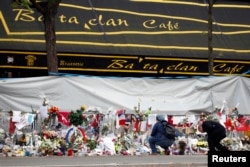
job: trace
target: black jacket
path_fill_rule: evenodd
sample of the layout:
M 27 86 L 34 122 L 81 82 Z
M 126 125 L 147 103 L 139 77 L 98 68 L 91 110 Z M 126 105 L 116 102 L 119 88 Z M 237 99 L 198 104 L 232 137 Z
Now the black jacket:
M 202 124 L 203 131 L 207 133 L 208 136 L 213 135 L 220 135 L 220 134 L 224 136 L 226 133 L 225 127 L 220 123 L 216 121 L 204 121 Z

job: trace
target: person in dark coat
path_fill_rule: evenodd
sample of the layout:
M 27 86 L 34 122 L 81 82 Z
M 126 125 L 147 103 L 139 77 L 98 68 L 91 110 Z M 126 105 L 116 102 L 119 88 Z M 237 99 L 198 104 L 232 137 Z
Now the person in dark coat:
M 208 121 L 203 121 L 198 127 L 198 129 L 201 133 L 206 132 L 207 134 L 207 139 L 209 150 L 210 151 L 228 151 L 228 148 L 224 146 L 220 143 L 222 139 L 224 139 L 226 136 L 226 131 L 225 127 L 218 122 L 214 121 L 206 120 Z
M 161 115 L 157 115 L 156 118 L 157 122 L 154 125 L 152 129 L 151 136 L 149 138 L 149 143 L 152 153 L 152 155 L 158 155 L 156 145 L 160 146 L 161 147 L 165 150 L 165 154 L 168 155 L 169 153 L 169 147 L 174 143 L 174 139 L 170 139 L 165 136 L 164 132 L 164 128 L 162 123 L 160 122 L 166 119 Z

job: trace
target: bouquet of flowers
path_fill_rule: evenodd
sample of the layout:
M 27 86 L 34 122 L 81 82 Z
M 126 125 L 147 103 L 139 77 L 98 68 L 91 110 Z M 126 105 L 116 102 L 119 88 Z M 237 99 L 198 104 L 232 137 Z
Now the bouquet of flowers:
M 54 153 L 54 150 L 58 148 L 59 147 L 59 143 L 55 140 L 57 139 L 51 140 L 53 139 L 48 139 L 44 138 L 41 143 L 38 150 L 39 150 L 39 153 L 40 151 L 42 155 L 50 155 Z
M 10 146 L 6 145 L 4 145 L 2 149 L 2 151 L 5 155 L 6 154 L 9 152 L 11 152 L 11 150 Z
M 57 115 L 59 112 L 59 108 L 56 106 L 51 106 L 48 111 L 50 116 L 57 116 Z
M 44 138 L 48 139 L 57 138 L 58 137 L 58 133 L 55 131 L 48 130 L 44 130 L 42 133 L 44 137 Z
M 198 147 L 207 148 L 208 147 L 208 143 L 205 141 L 198 141 L 196 145 Z
M 230 147 L 233 143 L 233 142 L 232 138 L 227 137 L 225 138 L 221 141 L 221 145 L 222 144 L 227 147 Z
M 76 149 L 80 148 L 83 144 L 83 138 L 79 136 L 77 136 L 75 140 L 73 148 L 77 148 Z
M 191 148 L 193 153 L 196 152 L 194 153 L 204 154 L 205 153 L 206 154 L 208 150 L 208 145 L 207 141 L 202 140 L 198 140 Z

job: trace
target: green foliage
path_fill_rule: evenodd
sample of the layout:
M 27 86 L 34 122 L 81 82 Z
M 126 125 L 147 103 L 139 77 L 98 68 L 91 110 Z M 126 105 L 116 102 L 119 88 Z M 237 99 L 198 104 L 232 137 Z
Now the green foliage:
M 84 121 L 83 114 L 83 110 L 78 110 L 74 111 L 71 111 L 69 115 L 68 114 L 69 121 L 70 119 L 70 124 L 74 125 L 75 126 L 82 125 L 83 121 Z
M 101 134 L 106 134 L 109 130 L 109 129 L 108 125 L 104 125 L 101 131 L 103 133 Z
M 29 9 L 32 9 L 29 7 L 33 4 L 29 1 L 31 0 L 16 0 L 12 2 L 11 5 L 13 8 L 21 7 Z
M 68 143 L 67 147 L 68 149 L 73 148 L 74 144 L 71 142 L 69 143 Z
M 87 141 L 87 147 L 91 150 L 95 149 L 97 145 L 97 141 L 96 140 L 92 140 L 90 139 L 88 140 Z

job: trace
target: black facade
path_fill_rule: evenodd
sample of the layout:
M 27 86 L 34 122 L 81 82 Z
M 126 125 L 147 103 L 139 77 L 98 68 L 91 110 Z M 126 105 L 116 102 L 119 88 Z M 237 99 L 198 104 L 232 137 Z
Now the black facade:
M 208 75 L 208 25 L 207 21 L 208 15 L 208 11 L 206 1 L 193 0 L 185 1 L 157 1 L 101 0 L 83 1 L 74 0 L 70 1 L 63 1 L 60 5 L 57 17 L 56 24 L 57 43 L 59 72 L 77 74 L 128 76 L 145 76 L 156 77 L 179 76 L 204 76 Z M 43 27 L 42 18 L 38 13 L 19 8 L 12 8 L 9 1 L 0 1 L 0 70 L 2 78 L 8 76 L 10 71 L 16 77 L 47 75 L 44 34 Z M 250 2 L 246 1 L 219 0 L 214 4 L 213 11 L 213 45 L 214 67 L 214 75 L 238 75 L 249 76 L 250 56 Z

